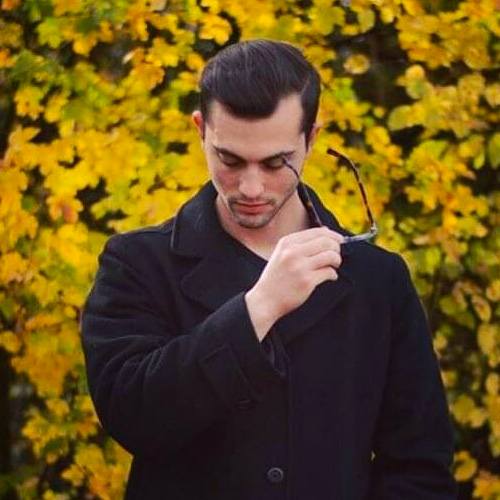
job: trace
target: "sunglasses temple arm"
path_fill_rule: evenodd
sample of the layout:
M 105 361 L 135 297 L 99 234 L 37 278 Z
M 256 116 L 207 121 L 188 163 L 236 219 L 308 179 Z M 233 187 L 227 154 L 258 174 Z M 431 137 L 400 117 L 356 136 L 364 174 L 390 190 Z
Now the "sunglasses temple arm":
M 301 179 L 298 173 L 293 166 L 289 163 L 285 156 L 282 157 L 284 165 L 290 169 L 294 174 L 298 182 L 297 187 L 297 191 L 301 200 L 305 206 L 308 212 L 310 217 L 313 221 L 316 227 L 322 227 L 323 225 L 319 216 L 311 200 L 306 188 Z
M 345 161 L 349 166 L 353 172 L 356 178 L 357 183 L 362 196 L 363 201 L 367 215 L 370 222 L 370 231 L 359 236 L 371 235 L 370 238 L 374 236 L 379 232 L 369 205 L 365 189 L 358 169 L 352 160 L 348 157 L 336 150 L 332 148 L 328 148 L 327 153 L 340 159 Z M 352 240 L 355 241 L 360 241 L 358 240 Z

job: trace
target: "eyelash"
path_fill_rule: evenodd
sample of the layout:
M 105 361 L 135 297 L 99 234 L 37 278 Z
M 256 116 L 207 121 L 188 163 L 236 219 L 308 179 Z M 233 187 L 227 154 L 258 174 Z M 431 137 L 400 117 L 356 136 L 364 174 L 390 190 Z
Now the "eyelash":
M 239 160 L 234 160 L 233 162 L 229 161 L 224 161 L 222 152 L 217 154 L 217 155 L 220 161 L 225 165 L 229 167 L 236 168 L 244 166 L 244 162 L 243 162 Z M 282 168 L 285 166 L 284 163 L 278 166 L 272 166 L 264 162 L 262 164 L 266 169 L 271 170 L 277 170 Z M 287 159 L 289 159 L 288 156 Z
M 221 162 L 227 166 L 232 167 L 236 167 L 244 165 L 242 164 L 244 163 L 239 160 L 233 160 L 225 161 L 221 155 L 218 155 L 219 158 Z

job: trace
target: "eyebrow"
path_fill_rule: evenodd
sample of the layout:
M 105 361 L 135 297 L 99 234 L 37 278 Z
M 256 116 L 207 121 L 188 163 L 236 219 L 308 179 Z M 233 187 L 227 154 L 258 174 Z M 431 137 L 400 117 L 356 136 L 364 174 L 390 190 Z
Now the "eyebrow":
M 273 160 L 274 159 L 279 158 L 283 156 L 289 156 L 295 152 L 295 149 L 290 151 L 283 151 L 261 159 L 257 162 L 261 163 Z M 221 153 L 226 154 L 232 156 L 240 161 L 244 162 L 248 161 L 243 158 L 237 154 L 225 148 L 221 148 L 216 146 L 212 144 L 212 146 L 216 151 L 217 153 Z

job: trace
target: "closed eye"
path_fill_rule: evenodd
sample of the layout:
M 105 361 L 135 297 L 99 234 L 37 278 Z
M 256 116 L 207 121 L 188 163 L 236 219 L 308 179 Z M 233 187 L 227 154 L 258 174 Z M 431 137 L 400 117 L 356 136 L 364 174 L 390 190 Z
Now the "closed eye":
M 228 166 L 233 167 L 235 167 L 243 165 L 245 163 L 239 158 L 229 154 L 222 151 L 217 151 L 217 155 L 221 162 Z
M 277 169 L 281 168 L 286 165 L 285 164 L 282 156 L 279 156 L 274 158 L 263 161 L 262 163 L 266 168 L 271 169 Z
M 246 165 L 246 161 L 237 155 L 223 149 L 220 149 L 214 146 L 214 149 L 220 161 L 225 165 L 229 167 L 241 167 Z M 284 156 L 288 161 L 294 153 L 293 151 L 288 151 L 263 159 L 260 162 L 262 166 L 270 170 L 276 170 L 285 166 Z

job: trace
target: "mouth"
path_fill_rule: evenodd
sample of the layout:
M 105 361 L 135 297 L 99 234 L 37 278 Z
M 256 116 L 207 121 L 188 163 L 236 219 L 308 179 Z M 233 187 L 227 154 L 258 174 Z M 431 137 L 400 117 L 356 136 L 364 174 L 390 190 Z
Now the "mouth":
M 238 211 L 249 214 L 258 214 L 263 212 L 266 211 L 269 205 L 268 203 L 258 203 L 250 204 L 238 202 L 235 202 L 235 206 L 237 207 Z

